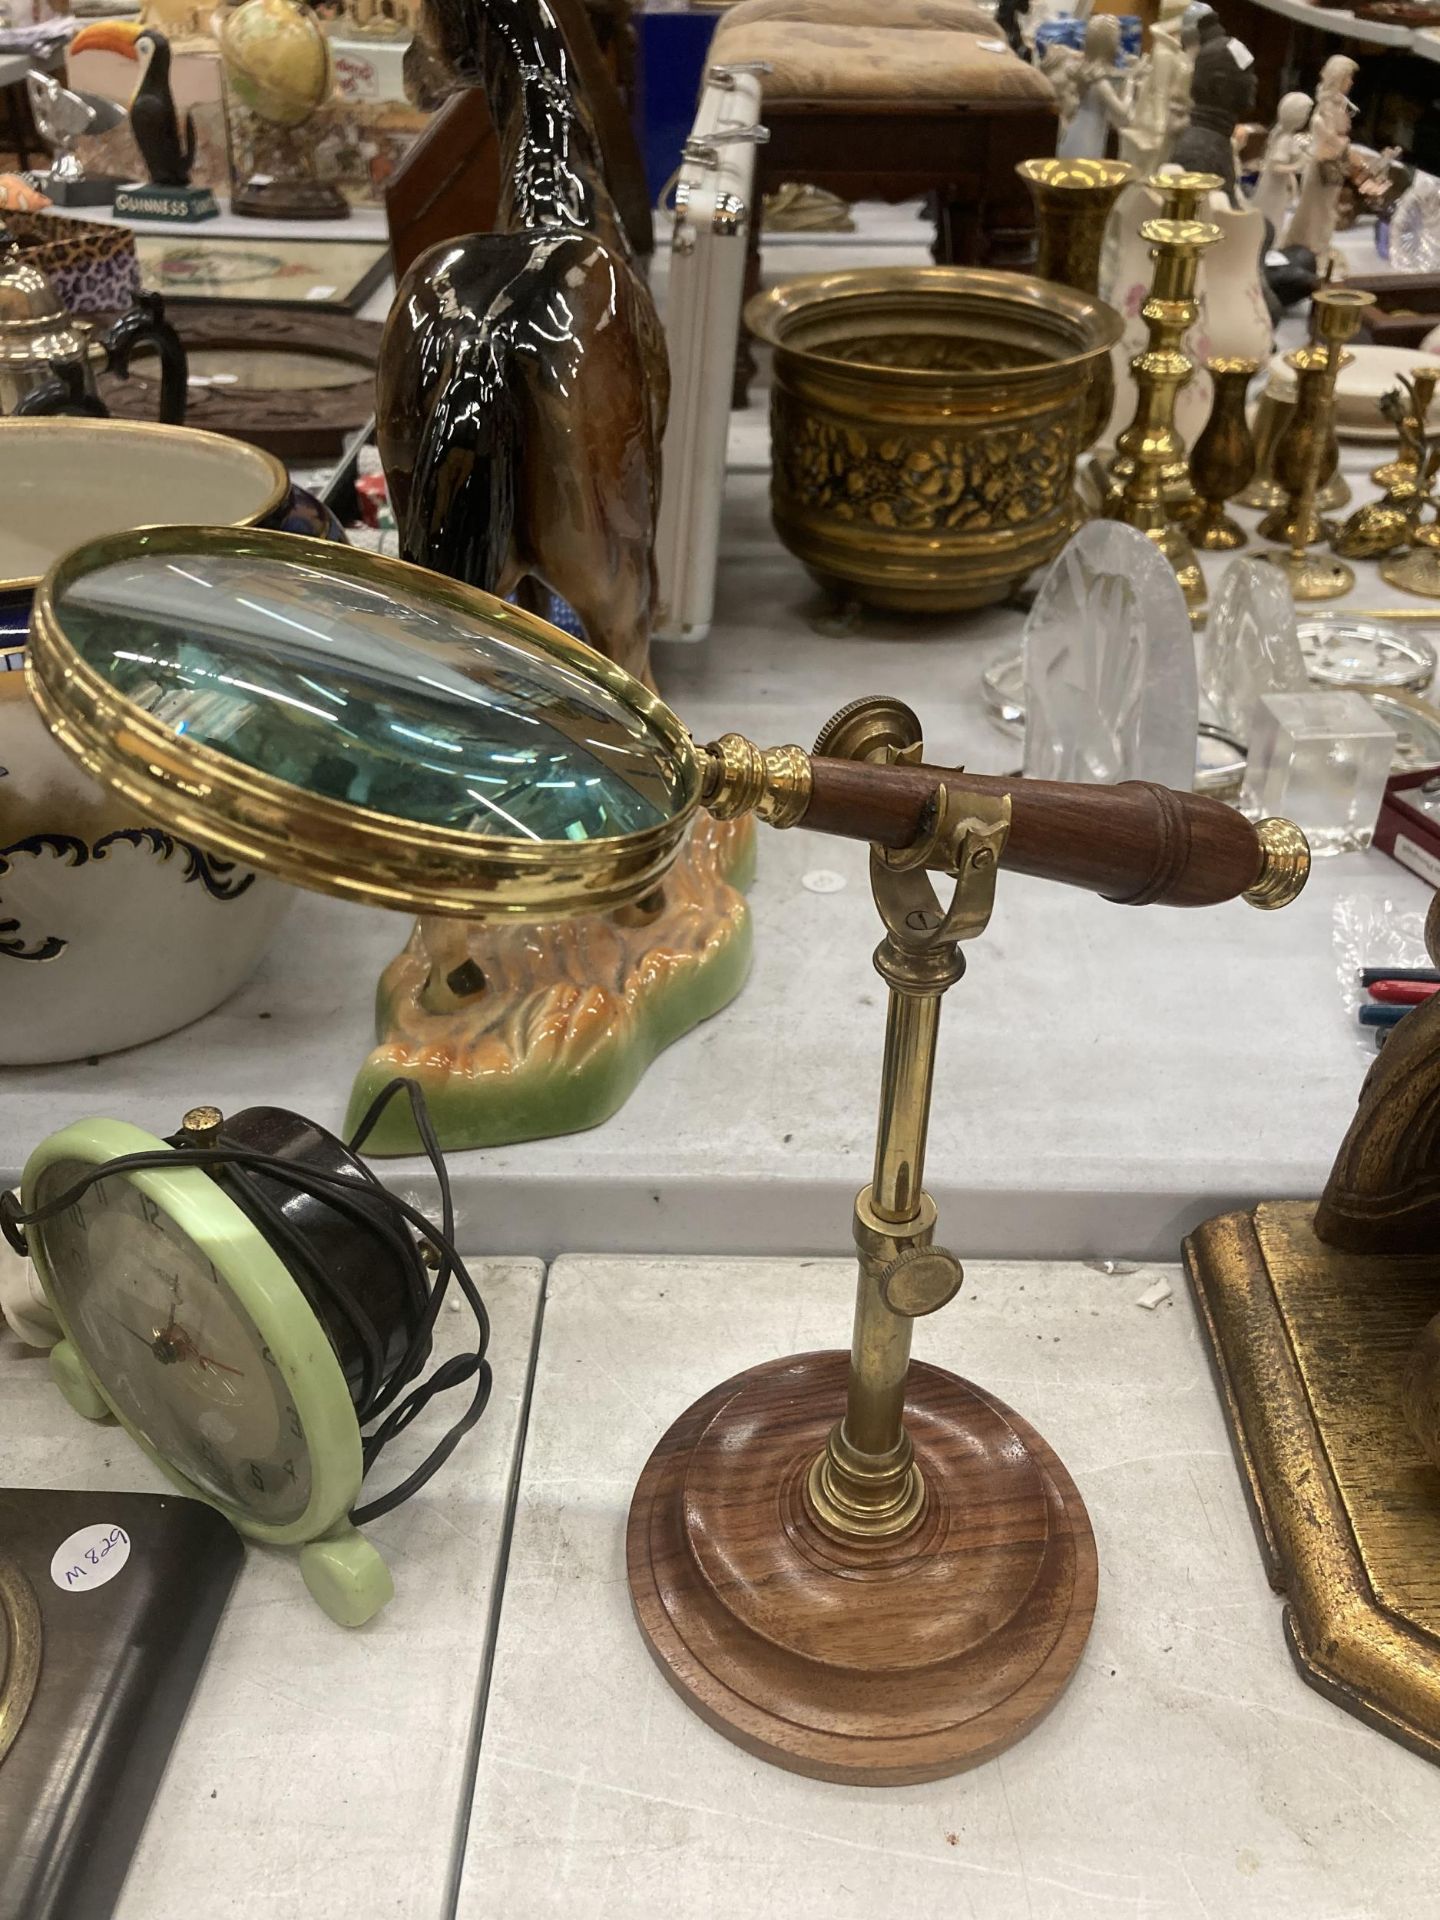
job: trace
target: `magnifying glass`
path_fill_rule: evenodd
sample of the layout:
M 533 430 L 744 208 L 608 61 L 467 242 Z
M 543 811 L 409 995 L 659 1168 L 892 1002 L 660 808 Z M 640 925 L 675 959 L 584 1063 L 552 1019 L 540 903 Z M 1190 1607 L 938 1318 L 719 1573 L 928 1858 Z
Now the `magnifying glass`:
M 81 546 L 59 562 L 36 594 L 28 665 L 33 696 L 56 737 L 87 769 L 160 823 L 208 847 L 300 885 L 388 907 L 459 916 L 549 918 L 620 906 L 650 891 L 675 859 L 697 806 L 869 841 L 897 852 L 915 846 L 942 790 L 1011 798 L 1005 865 L 1132 903 L 1207 905 L 1242 894 L 1259 906 L 1280 906 L 1303 885 L 1305 862 L 1295 830 L 1251 823 L 1218 802 L 1141 783 L 1102 787 L 1001 780 L 911 764 L 919 726 L 900 718 L 903 747 L 870 709 L 906 715 L 893 701 L 838 715 L 810 755 L 797 747 L 761 750 L 735 735 L 701 747 L 659 697 L 600 655 L 518 608 L 416 567 L 326 543 L 264 532 L 170 528 L 114 535 Z
M 832 717 L 814 746 L 761 748 L 735 733 L 700 746 L 659 698 L 611 663 L 536 618 L 450 580 L 351 549 L 272 533 L 171 528 L 96 540 L 60 560 L 35 597 L 28 673 L 39 710 L 71 754 L 153 819 L 220 854 L 342 897 L 448 916 L 550 918 L 626 905 L 661 882 L 698 807 L 871 842 L 871 881 L 886 933 L 873 958 L 890 991 L 874 1175 L 855 1203 L 858 1289 L 852 1350 L 765 1362 L 712 1389 L 674 1422 L 640 1475 L 627 1526 L 627 1573 L 640 1630 L 671 1684 L 711 1723 L 753 1753 L 821 1778 L 873 1783 L 933 1779 L 1000 1751 L 1044 1713 L 1079 1663 L 1095 1602 L 1096 1547 L 1080 1493 L 1040 1434 L 991 1395 L 938 1368 L 910 1365 L 912 1323 L 947 1304 L 963 1283 L 960 1261 L 934 1241 L 936 1210 L 922 1183 L 941 996 L 963 973 L 962 943 L 984 930 L 1001 866 L 1138 904 L 1283 906 L 1305 883 L 1305 837 L 1286 821 L 1249 822 L 1214 799 L 1139 782 L 1107 787 L 993 779 L 925 765 L 919 722 L 898 700 L 864 699 Z M 942 904 L 930 874 L 949 875 L 954 895 Z

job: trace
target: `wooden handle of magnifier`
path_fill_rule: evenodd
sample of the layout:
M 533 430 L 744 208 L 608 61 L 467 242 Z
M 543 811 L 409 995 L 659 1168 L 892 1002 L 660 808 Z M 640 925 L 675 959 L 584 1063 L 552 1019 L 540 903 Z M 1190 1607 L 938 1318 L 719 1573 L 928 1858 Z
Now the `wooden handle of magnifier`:
M 973 775 L 932 767 L 880 766 L 859 761 L 813 757 L 811 794 L 801 822 L 805 828 L 902 848 L 914 842 L 937 785 L 943 782 L 958 791 L 1012 796 L 1011 827 L 1001 864 L 1009 869 L 1096 892 L 1121 904 L 1213 905 L 1245 894 L 1261 905 L 1281 905 L 1299 891 L 1306 865 L 1303 839 L 1283 822 L 1284 834 L 1261 830 L 1218 800 L 1141 781 L 1104 786 Z

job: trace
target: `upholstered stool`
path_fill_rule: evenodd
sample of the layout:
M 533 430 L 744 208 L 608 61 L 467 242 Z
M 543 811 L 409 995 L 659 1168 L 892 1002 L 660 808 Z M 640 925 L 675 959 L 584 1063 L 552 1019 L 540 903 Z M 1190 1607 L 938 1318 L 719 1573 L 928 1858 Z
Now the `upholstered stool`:
M 1018 161 L 1054 152 L 1056 125 L 1055 95 L 1047 77 L 1012 54 L 991 17 L 961 0 L 740 0 L 725 9 L 712 44 L 711 65 L 764 64 L 762 117 L 771 137 L 757 154 L 756 202 L 785 181 L 822 185 L 848 200 L 900 201 L 933 194 L 936 213 L 935 259 L 945 263 L 1023 265 L 1032 245 L 1033 215 L 1027 190 L 1014 172 Z M 747 291 L 759 286 L 760 220 L 753 219 Z M 736 379 L 736 404 L 743 404 L 750 371 L 748 347 L 742 339 Z

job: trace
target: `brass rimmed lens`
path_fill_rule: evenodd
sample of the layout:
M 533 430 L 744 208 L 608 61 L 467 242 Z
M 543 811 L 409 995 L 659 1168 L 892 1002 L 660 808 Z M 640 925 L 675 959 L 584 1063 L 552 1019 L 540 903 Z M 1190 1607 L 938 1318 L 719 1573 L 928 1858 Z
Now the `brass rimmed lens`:
M 58 741 L 94 775 L 178 835 L 300 885 L 381 906 L 466 916 L 556 917 L 619 905 L 650 890 L 674 860 L 700 796 L 700 761 L 686 730 L 659 698 L 601 655 L 523 610 L 422 569 L 328 542 L 232 529 L 167 528 L 105 537 L 67 554 L 40 585 L 32 617 L 29 670 L 32 694 Z

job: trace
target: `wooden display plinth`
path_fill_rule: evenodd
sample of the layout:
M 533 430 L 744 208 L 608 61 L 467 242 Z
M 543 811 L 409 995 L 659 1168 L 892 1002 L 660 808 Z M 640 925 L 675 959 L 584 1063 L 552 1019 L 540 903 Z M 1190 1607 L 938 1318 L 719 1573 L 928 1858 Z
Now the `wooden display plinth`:
M 927 1490 L 926 1506 L 908 1532 L 885 1542 L 840 1544 L 820 1529 L 806 1505 L 806 1477 L 845 1401 L 848 1355 L 823 1351 L 777 1360 L 739 1374 L 702 1397 L 665 1434 L 641 1474 L 630 1511 L 626 1546 L 632 1602 L 645 1639 L 667 1679 L 708 1723 L 750 1752 L 798 1773 L 852 1784 L 903 1785 L 951 1775 L 995 1755 L 1025 1734 L 1054 1703 L 1074 1672 L 1088 1636 L 1098 1587 L 1096 1551 L 1088 1517 L 1074 1483 L 1042 1437 L 1000 1402 L 952 1374 L 918 1363 L 910 1370 L 905 1419 Z

